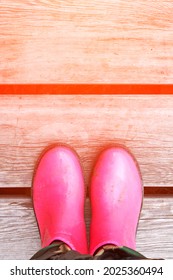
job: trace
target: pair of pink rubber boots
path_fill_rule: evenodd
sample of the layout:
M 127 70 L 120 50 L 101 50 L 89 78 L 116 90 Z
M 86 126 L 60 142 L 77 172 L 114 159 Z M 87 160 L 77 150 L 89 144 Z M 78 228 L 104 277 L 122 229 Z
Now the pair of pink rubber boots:
M 94 255 L 96 251 L 104 245 L 114 245 L 119 247 L 124 246 L 135 249 L 135 243 L 136 233 L 143 197 L 143 191 L 142 182 L 138 166 L 132 155 L 124 148 L 117 146 L 105 149 L 99 156 L 92 173 L 90 191 L 91 208 L 92 212 L 90 231 L 90 244 L 88 249 L 84 216 L 85 191 L 83 174 L 79 159 L 76 153 L 68 147 L 64 146 L 56 146 L 48 149 L 42 156 L 36 168 L 33 180 L 33 205 L 40 232 L 42 247 L 46 247 L 54 241 L 62 241 L 67 244 L 70 248 L 84 254 L 89 254 Z

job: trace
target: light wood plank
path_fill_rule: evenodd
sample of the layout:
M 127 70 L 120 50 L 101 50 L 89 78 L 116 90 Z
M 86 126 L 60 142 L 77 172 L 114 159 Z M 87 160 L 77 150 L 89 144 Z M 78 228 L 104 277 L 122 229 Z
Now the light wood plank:
M 40 249 L 40 241 L 39 234 L 31 202 L 31 198 L 12 196 L 14 197 L 0 196 L 0 249 L 0 259 L 29 259 L 36 251 Z M 144 202 L 139 224 L 137 235 L 137 250 L 148 257 L 155 258 L 164 258 L 169 259 L 173 258 L 173 214 L 173 197 L 157 197 L 149 196 L 144 198 Z M 90 214 L 91 216 L 90 209 L 89 199 L 86 200 L 85 215 L 88 236 L 89 236 Z
M 140 165 L 143 178 L 144 186 L 155 186 L 162 187 L 173 186 L 173 131 L 172 127 L 173 121 L 173 96 L 165 95 L 156 96 L 152 95 L 137 95 L 133 96 L 127 95 L 118 96 L 108 95 L 107 96 L 85 95 L 81 96 L 77 95 L 54 96 L 50 95 L 38 96 L 12 96 L 0 95 L 0 187 L 26 187 L 30 186 L 35 163 L 42 150 L 48 145 L 55 143 L 66 143 L 74 148 L 80 156 L 84 171 L 86 186 L 89 187 L 89 180 L 91 171 L 94 163 L 99 153 L 107 146 L 117 144 L 122 144 L 130 148 Z
M 173 18 L 172 16 L 173 4 L 172 0 L 149 1 L 141 0 L 131 0 L 127 1 L 121 0 L 111 0 L 107 1 L 103 0 L 82 0 L 78 1 L 72 0 L 67 1 L 51 0 L 28 1 L 16 0 L 1 0 L 0 7 L 0 24 L 1 28 L 0 41 L 0 51 L 1 55 L 0 64 L 0 83 L 120 83 L 172 83 L 173 77 L 173 71 L 172 67 L 173 57 L 172 47 L 173 29 Z

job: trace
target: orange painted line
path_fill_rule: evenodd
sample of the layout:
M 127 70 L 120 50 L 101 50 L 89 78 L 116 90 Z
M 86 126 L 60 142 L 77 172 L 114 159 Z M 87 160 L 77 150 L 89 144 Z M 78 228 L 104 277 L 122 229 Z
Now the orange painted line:
M 127 84 L 129 85 L 123 84 L 0 84 L 0 94 L 173 94 L 173 84 L 167 84 L 169 85 L 163 84 L 156 85 L 146 84 Z

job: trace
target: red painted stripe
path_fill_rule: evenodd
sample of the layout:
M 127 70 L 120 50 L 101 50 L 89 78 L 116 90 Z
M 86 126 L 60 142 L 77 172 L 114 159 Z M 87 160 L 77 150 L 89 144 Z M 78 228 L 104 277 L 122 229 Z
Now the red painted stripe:
M 129 85 L 121 84 L 0 84 L 0 94 L 173 94 L 173 85 L 171 84 L 166 85 L 166 84 L 153 85 L 143 84 L 127 84 Z

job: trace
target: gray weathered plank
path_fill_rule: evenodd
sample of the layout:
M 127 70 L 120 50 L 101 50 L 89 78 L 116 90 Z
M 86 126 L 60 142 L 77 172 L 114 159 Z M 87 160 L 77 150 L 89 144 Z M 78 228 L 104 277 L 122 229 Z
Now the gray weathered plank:
M 1 55 L 0 64 L 0 83 L 109 83 L 172 83 L 173 77 L 172 63 L 173 57 L 172 47 L 173 19 L 172 14 L 173 4 L 172 0 L 149 1 L 141 0 L 130 0 L 126 1 L 122 0 L 111 0 L 107 1 L 103 0 L 56 1 L 46 0 L 33 1 L 9 0 L 1 0 L 0 15 L 0 24 L 1 28 L 0 41 L 0 51 Z
M 4 95 L 0 95 L 0 187 L 30 187 L 34 166 L 38 156 L 47 145 L 54 143 L 66 143 L 73 147 L 78 153 L 84 168 L 84 173 L 86 185 L 89 188 L 89 176 L 96 158 L 100 151 L 106 146 L 116 144 L 123 144 L 130 148 L 139 162 L 144 182 L 144 186 L 151 186 L 166 187 L 173 186 L 173 96 L 169 95 L 76 95 L 22 95 L 9 96 Z
M 29 259 L 36 251 L 40 249 L 40 241 L 39 234 L 32 206 L 31 197 L 4 196 L 0 196 L 0 259 Z M 147 196 L 144 199 L 143 209 L 142 210 L 137 235 L 137 250 L 148 257 L 155 258 L 164 258 L 169 259 L 173 258 L 173 197 L 162 196 L 162 197 Z M 86 200 L 85 215 L 88 236 L 89 236 L 90 212 L 90 208 L 89 199 Z

